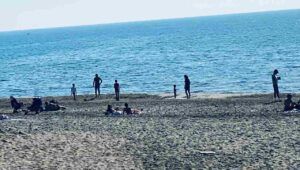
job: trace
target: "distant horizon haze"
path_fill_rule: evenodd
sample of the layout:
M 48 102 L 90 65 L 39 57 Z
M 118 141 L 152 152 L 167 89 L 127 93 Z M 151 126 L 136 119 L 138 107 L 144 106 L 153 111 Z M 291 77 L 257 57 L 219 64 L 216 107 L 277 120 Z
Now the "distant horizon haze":
M 56 0 L 45 0 L 41 1 L 37 0 L 9 0 L 11 1 L 0 0 L 0 32 L 24 30 L 41 29 L 79 26 L 108 24 L 134 22 L 171 19 L 175 19 L 196 17 L 235 14 L 251 13 L 272 11 L 291 10 L 295 10 L 300 9 L 300 0 L 241 0 L 237 1 L 231 0 L 167 0 L 162 1 L 156 0 L 149 1 L 145 0 L 133 0 L 121 1 L 113 0 L 109 1 L 99 0 L 66 0 L 62 1 Z

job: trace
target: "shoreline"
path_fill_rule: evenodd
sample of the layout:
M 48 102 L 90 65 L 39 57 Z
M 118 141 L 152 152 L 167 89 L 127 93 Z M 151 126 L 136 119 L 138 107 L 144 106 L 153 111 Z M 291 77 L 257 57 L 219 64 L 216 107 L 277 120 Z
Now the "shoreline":
M 233 97 L 251 96 L 260 95 L 273 95 L 273 93 L 252 93 L 248 92 L 244 93 L 236 92 L 197 92 L 195 93 L 191 92 L 191 99 L 223 99 Z M 138 92 L 134 93 L 120 93 L 121 97 L 124 96 L 127 98 L 131 96 L 148 96 L 159 97 L 163 99 L 174 99 L 173 93 L 169 92 L 159 92 L 143 93 Z M 15 98 L 20 99 L 30 99 L 34 97 L 49 98 L 67 98 L 72 96 L 70 95 L 57 95 L 53 96 L 49 95 L 45 96 L 40 96 L 36 95 L 38 96 L 14 96 Z M 110 98 L 108 97 L 114 98 L 115 93 L 105 93 L 100 95 L 103 97 L 103 95 L 105 99 Z M 181 93 L 177 93 L 177 98 L 175 99 L 187 99 L 185 98 L 185 94 L 186 93 L 182 92 Z M 76 95 L 81 98 L 84 97 L 92 97 L 95 95 L 93 94 L 78 94 L 80 95 Z M 285 97 L 286 94 L 290 94 L 295 95 L 300 93 L 281 93 L 281 95 Z M 8 95 L 7 97 L 0 97 L 0 100 L 10 99 Z

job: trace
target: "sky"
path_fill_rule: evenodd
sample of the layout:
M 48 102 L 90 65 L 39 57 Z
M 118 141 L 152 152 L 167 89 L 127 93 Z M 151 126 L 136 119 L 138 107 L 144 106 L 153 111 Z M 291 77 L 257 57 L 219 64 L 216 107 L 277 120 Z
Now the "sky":
M 173 18 L 179 18 L 199 16 L 216 15 L 228 14 L 277 10 L 296 9 L 300 9 L 300 0 L 0 0 L 0 31 L 6 31 L 30 29 L 68 26 L 87 25 L 122 22 L 138 21 Z

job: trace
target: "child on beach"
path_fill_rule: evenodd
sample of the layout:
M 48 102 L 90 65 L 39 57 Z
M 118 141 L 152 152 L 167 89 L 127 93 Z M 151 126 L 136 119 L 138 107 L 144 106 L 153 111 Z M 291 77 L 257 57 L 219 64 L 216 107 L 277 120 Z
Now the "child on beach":
M 173 91 L 175 100 L 177 96 L 177 92 L 176 85 L 173 85 Z
M 274 98 L 276 101 L 276 96 L 280 101 L 279 91 L 278 84 L 278 80 L 282 79 L 277 75 L 279 73 L 277 69 L 275 69 L 272 75 L 272 81 L 274 92 Z
M 74 100 L 76 100 L 77 91 L 76 90 L 75 84 L 72 84 L 71 91 L 71 95 L 72 95 Z

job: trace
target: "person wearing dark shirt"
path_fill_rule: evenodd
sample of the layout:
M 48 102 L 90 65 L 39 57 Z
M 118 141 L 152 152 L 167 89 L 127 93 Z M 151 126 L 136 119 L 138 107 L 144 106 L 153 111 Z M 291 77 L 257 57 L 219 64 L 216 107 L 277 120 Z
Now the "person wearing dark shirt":
M 32 99 L 32 103 L 31 106 L 30 106 L 26 108 L 30 111 L 33 111 L 37 114 L 42 111 L 43 111 L 42 103 L 42 99 L 38 97 L 36 97 Z M 27 114 L 26 112 L 25 114 Z
M 12 96 L 10 96 L 10 100 L 11 106 L 13 109 L 13 113 L 17 113 L 17 110 L 21 108 L 23 104 L 22 102 L 19 102 L 16 100 L 17 99 Z
M 190 93 L 190 81 L 187 75 L 184 75 L 185 83 L 184 87 L 187 99 L 190 99 L 191 94 Z
M 125 103 L 125 108 L 123 110 L 123 114 L 126 113 L 128 115 L 132 114 L 132 112 L 131 108 L 128 107 L 128 103 Z
M 176 85 L 173 85 L 173 91 L 175 100 L 177 96 L 177 92 Z
M 107 109 L 105 113 L 105 115 L 111 115 L 115 112 L 114 108 L 113 110 L 111 105 L 109 105 L 108 104 Z
M 97 75 L 99 74 L 96 74 L 93 82 L 93 86 L 95 89 L 95 97 L 100 97 L 100 86 L 102 82 L 102 79 Z
M 272 81 L 274 92 L 274 98 L 276 101 L 276 98 L 280 99 L 279 92 L 278 84 L 278 80 L 282 79 L 277 75 L 279 73 L 277 69 L 275 69 L 272 75 Z
M 289 94 L 288 93 L 287 98 L 284 102 L 284 111 L 289 111 L 293 110 L 296 106 L 296 102 L 295 104 L 292 100 L 292 96 L 293 95 Z
M 117 101 L 119 101 L 120 95 L 120 86 L 117 80 L 115 80 L 114 87 L 116 98 Z

